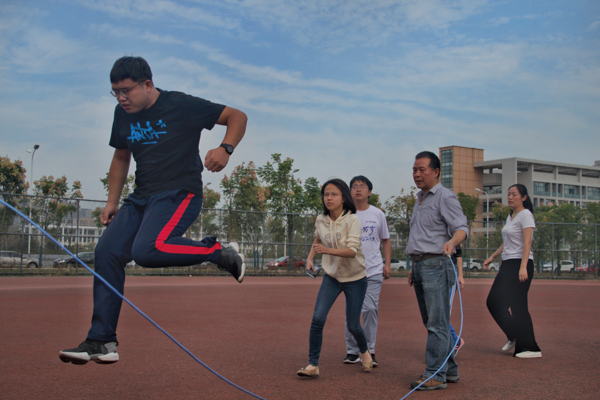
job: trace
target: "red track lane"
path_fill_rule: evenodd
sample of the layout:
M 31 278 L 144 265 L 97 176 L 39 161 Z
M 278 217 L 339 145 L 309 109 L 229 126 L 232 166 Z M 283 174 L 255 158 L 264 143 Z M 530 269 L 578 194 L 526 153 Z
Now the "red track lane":
M 423 373 L 426 331 L 421 322 L 414 292 L 402 278 L 384 282 L 380 301 L 379 326 L 376 353 L 380 366 L 368 374 L 362 372 L 360 365 L 344 365 L 344 300 L 342 295 L 332 309 L 326 325 L 318 379 L 306 380 L 297 377 L 294 372 L 308 363 L 308 336 L 312 312 L 321 279 L 248 277 L 242 285 L 226 277 L 127 277 L 125 295 L 201 360 L 233 382 L 266 399 L 401 399 L 409 390 L 409 384 Z M 81 366 L 62 363 L 57 356 L 61 349 L 75 347 L 85 338 L 91 317 L 92 303 L 92 277 L 0 277 L 0 342 L 3 346 L 0 361 L 0 399 L 249 399 L 253 398 L 220 380 L 195 361 L 129 306 L 124 304 L 118 330 L 120 362 L 110 365 L 89 364 Z M 500 350 L 507 340 L 486 310 L 485 301 L 492 279 L 469 279 L 463 292 L 465 345 L 458 355 L 460 382 L 440 391 L 413 393 L 408 399 L 600 399 L 600 281 L 556 281 L 534 280 L 528 297 L 537 340 L 544 354 L 542 359 L 517 359 Z M 452 322 L 457 330 L 461 322 L 458 295 L 454 303 Z

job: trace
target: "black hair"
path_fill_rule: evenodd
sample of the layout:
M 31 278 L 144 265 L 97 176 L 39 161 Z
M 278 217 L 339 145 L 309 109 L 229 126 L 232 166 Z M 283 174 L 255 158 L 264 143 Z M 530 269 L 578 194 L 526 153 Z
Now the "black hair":
M 323 201 L 324 194 L 325 189 L 327 185 L 332 184 L 336 186 L 341 192 L 341 194 L 344 200 L 343 205 L 343 210 L 356 214 L 356 207 L 352 199 L 350 190 L 347 184 L 343 180 L 335 178 L 336 179 L 331 179 L 324 183 L 321 189 L 321 195 Z M 324 200 L 323 203 L 323 215 L 329 215 L 330 213 L 326 206 Z
M 373 186 L 370 180 L 364 176 L 362 175 L 360 175 L 353 178 L 352 178 L 349 185 L 350 187 L 351 188 L 355 182 L 362 182 L 366 184 L 370 192 L 371 191 L 372 191 Z
M 415 160 L 417 160 L 423 158 L 428 158 L 430 161 L 429 165 L 433 172 L 436 169 L 441 169 L 441 165 L 439 157 L 434 153 L 429 151 L 422 151 L 416 155 Z M 439 173 L 438 176 L 439 178 Z
M 110 73 L 110 79 L 111 83 L 117 83 L 129 78 L 134 82 L 140 83 L 148 80 L 152 80 L 152 73 L 149 65 L 146 60 L 140 57 L 125 56 L 118 59 L 113 66 Z
M 524 208 L 528 209 L 532 214 L 533 212 L 533 205 L 529 195 L 528 194 L 527 187 L 522 184 L 514 184 L 509 187 L 507 191 L 511 189 L 513 187 L 515 187 L 521 196 L 522 197 L 526 196 L 525 201 L 524 199 L 523 204 Z M 513 212 L 511 209 L 510 215 L 512 216 Z

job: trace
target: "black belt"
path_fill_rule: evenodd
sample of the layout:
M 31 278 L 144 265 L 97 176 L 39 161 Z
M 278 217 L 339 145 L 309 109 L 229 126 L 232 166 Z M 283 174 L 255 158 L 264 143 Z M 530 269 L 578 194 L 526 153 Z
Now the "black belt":
M 410 255 L 410 260 L 413 262 L 423 261 L 424 260 L 436 257 L 441 257 L 444 255 L 442 254 L 437 254 L 425 253 L 427 254 L 415 255 Z

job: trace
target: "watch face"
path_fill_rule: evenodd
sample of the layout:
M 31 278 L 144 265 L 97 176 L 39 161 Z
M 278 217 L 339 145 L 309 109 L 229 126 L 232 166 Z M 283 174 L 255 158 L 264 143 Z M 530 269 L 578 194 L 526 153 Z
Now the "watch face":
M 220 146 L 225 148 L 225 149 L 228 154 L 232 154 L 234 149 L 232 145 L 226 144 L 221 144 Z

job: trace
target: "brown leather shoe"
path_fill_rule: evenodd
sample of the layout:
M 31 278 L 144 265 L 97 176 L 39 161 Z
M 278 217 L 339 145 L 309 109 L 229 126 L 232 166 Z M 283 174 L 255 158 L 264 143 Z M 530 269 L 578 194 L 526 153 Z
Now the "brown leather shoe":
M 306 377 L 315 378 L 319 377 L 319 369 L 320 368 L 316 367 L 313 369 L 306 369 L 312 365 L 310 365 L 305 368 L 301 368 L 301 369 L 297 371 L 297 375 L 302 377 Z
M 365 353 L 360 354 L 362 362 L 363 371 L 365 372 L 369 372 L 372 370 L 373 366 L 373 360 L 369 351 L 368 349 Z
M 443 389 L 447 388 L 447 384 L 445 382 L 441 382 L 434 379 L 433 378 L 429 380 L 422 385 L 421 384 L 428 378 L 421 375 L 420 379 L 411 383 L 411 389 L 417 388 L 417 390 L 422 391 L 434 390 L 439 389 Z

